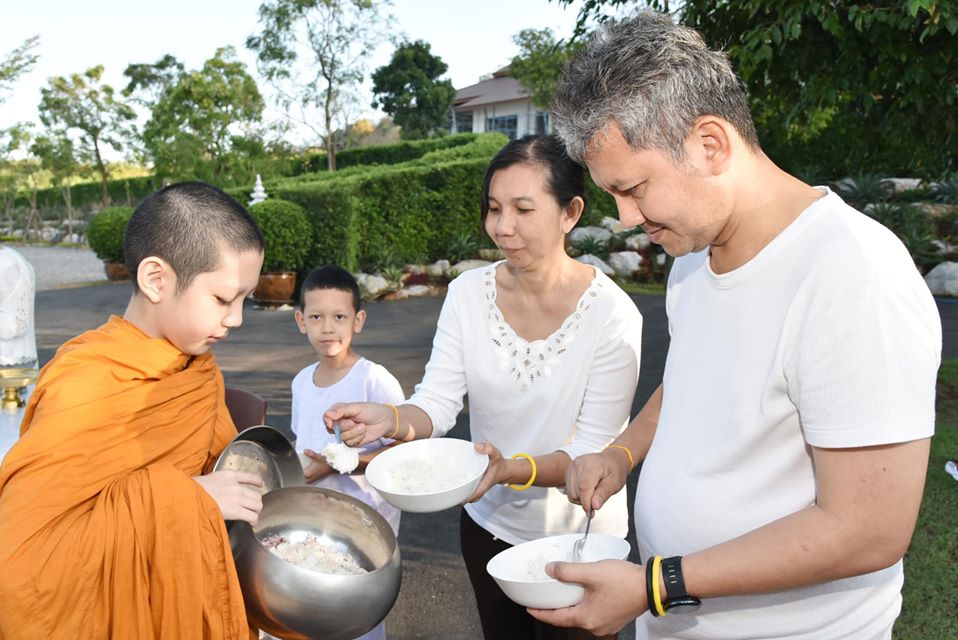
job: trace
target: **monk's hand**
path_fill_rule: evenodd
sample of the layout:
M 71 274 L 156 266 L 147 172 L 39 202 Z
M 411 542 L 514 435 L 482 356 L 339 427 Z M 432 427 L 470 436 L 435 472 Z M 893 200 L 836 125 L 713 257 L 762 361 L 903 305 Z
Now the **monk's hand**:
M 338 422 L 341 428 L 342 441 L 349 446 L 358 447 L 381 438 L 386 434 L 392 434 L 395 430 L 396 418 L 392 408 L 387 405 L 375 403 L 338 403 L 330 407 L 323 416 L 323 420 L 328 432 L 334 433 L 334 424 Z
M 481 480 L 475 491 L 466 502 L 470 503 L 479 500 L 489 489 L 498 484 L 510 481 L 508 475 L 507 461 L 503 459 L 500 451 L 493 444 L 486 442 L 481 442 L 474 445 L 476 452 L 482 454 L 489 456 L 489 464 Z
M 600 509 L 609 497 L 615 494 L 625 486 L 630 470 L 628 458 L 614 450 L 607 449 L 599 453 L 582 455 L 574 459 L 567 469 L 565 491 L 570 502 L 581 505 L 586 513 Z
M 317 480 L 333 473 L 334 469 L 329 464 L 324 456 L 310 449 L 306 449 L 302 453 L 310 459 L 309 464 L 305 467 L 304 472 L 306 482 L 311 483 Z
M 547 574 L 560 581 L 581 584 L 585 590 L 583 601 L 572 607 L 550 610 L 528 608 L 530 615 L 552 626 L 582 628 L 598 636 L 614 634 L 648 609 L 645 587 L 644 567 L 620 559 L 592 563 L 575 563 L 557 562 L 549 563 L 546 567 Z
M 251 473 L 228 470 L 219 470 L 212 473 L 194 478 L 214 500 L 219 507 L 225 520 L 241 520 L 253 525 L 257 524 L 259 514 L 262 508 L 262 497 L 259 489 L 263 487 L 263 480 L 258 476 Z

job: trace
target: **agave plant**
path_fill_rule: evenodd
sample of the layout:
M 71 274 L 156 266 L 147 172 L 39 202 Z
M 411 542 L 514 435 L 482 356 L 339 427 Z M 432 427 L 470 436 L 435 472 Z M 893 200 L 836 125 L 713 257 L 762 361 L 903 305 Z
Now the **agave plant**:
M 574 254 L 578 256 L 590 254 L 603 259 L 608 258 L 608 247 L 605 243 L 592 236 L 585 236 L 572 243 L 571 247 Z
M 404 272 L 402 268 L 397 266 L 388 266 L 382 270 L 381 274 L 389 283 L 398 288 L 401 288 L 403 283 Z
M 932 187 L 932 196 L 936 202 L 947 204 L 958 204 L 958 173 L 954 173 L 944 179 Z
M 892 196 L 892 191 L 884 175 L 873 173 L 864 173 L 846 180 L 836 185 L 836 189 L 845 200 L 854 206 L 861 208 L 869 204 L 887 201 Z
M 479 249 L 479 242 L 471 232 L 465 231 L 458 234 L 451 240 L 445 251 L 446 257 L 450 262 L 455 263 L 474 257 Z

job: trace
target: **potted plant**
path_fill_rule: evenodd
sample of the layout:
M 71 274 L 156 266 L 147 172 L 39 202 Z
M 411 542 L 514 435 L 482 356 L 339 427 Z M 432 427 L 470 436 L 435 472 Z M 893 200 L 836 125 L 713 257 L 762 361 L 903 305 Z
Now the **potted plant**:
M 124 259 L 123 245 L 126 226 L 132 214 L 132 208 L 119 206 L 104 209 L 93 216 L 88 227 L 88 242 L 97 257 L 104 261 L 104 268 L 107 278 L 111 281 L 125 280 L 130 277 Z
M 271 199 L 250 206 L 249 210 L 264 235 L 266 246 L 262 271 L 257 289 L 253 292 L 253 298 L 263 307 L 277 307 L 291 302 L 295 289 L 297 269 L 301 268 L 309 252 L 309 243 L 312 236 L 312 228 L 303 208 L 293 202 Z

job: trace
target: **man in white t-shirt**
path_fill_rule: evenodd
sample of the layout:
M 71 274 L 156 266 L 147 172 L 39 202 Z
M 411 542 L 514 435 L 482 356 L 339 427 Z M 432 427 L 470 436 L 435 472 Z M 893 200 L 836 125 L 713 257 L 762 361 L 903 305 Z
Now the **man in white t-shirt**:
M 615 198 L 623 224 L 640 226 L 676 260 L 668 282 L 667 304 L 671 341 L 662 383 L 627 430 L 605 452 L 577 458 L 566 476 L 569 499 L 598 509 L 624 485 L 633 460 L 643 462 L 635 502 L 637 537 L 644 566 L 616 561 L 593 564 L 554 563 L 548 570 L 558 579 L 585 584 L 586 598 L 575 608 L 531 612 L 548 623 L 611 633 L 636 617 L 637 638 L 728 639 L 889 639 L 901 606 L 902 558 L 912 536 L 922 495 L 934 420 L 935 379 L 941 351 L 941 324 L 934 301 L 902 243 L 881 225 L 846 205 L 828 189 L 811 187 L 782 171 L 761 151 L 742 88 L 723 53 L 708 50 L 700 35 L 660 14 L 644 13 L 601 31 L 567 69 L 553 102 L 556 127 L 571 156 L 586 163 L 596 183 Z

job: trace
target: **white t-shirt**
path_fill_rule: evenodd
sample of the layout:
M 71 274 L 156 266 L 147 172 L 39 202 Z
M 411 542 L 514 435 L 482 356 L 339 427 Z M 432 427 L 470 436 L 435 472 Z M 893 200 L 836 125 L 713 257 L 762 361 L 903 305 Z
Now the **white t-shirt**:
M 638 481 L 635 518 L 641 557 L 684 555 L 724 542 L 812 505 L 817 498 L 810 447 L 847 448 L 906 442 L 934 435 L 935 382 L 941 349 L 940 320 L 934 300 L 903 245 L 890 231 L 827 192 L 744 266 L 719 276 L 710 269 L 707 251 L 679 258 L 670 275 L 667 302 L 671 342 L 664 374 L 664 397 L 656 435 Z M 815 640 L 888 638 L 901 606 L 902 563 L 885 570 L 782 593 L 706 599 L 698 613 L 654 618 L 646 612 L 637 622 L 637 638 L 726 639 L 763 638 Z
M 35 279 L 33 267 L 20 253 L 8 246 L 0 246 L 0 366 L 35 367 L 37 363 L 37 353 L 34 322 L 34 309 Z
M 330 387 L 317 387 L 313 381 L 313 375 L 318 363 L 306 367 L 297 374 L 292 383 L 291 428 L 296 437 L 296 448 L 299 452 L 309 449 L 321 454 L 328 444 L 335 442 L 335 436 L 327 432 L 322 420 L 323 413 L 333 404 L 339 402 L 370 402 L 400 404 L 405 400 L 400 383 L 387 369 L 364 358 L 360 358 L 343 378 Z M 376 490 L 371 487 L 363 475 L 340 474 L 335 472 L 311 484 L 338 491 L 353 496 L 375 508 L 389 523 L 398 536 L 401 511 L 383 500 Z M 385 445 L 381 439 L 363 446 L 366 453 L 380 448 Z
M 576 309 L 549 338 L 529 343 L 519 337 L 503 319 L 496 303 L 496 269 L 497 265 L 465 272 L 451 283 L 440 315 L 432 351 L 423 379 L 408 403 L 422 408 L 432 420 L 434 436 L 442 436 L 452 428 L 468 392 L 471 439 L 475 442 L 489 441 L 507 458 L 521 452 L 538 457 L 561 449 L 572 457 L 604 449 L 626 426 L 637 381 L 640 356 L 642 318 L 633 302 L 614 282 L 597 270 L 590 286 L 579 298 Z M 478 501 L 464 507 L 477 524 L 511 545 L 545 536 L 584 530 L 584 512 L 556 488 L 532 487 L 522 492 L 497 484 Z M 628 519 L 625 492 L 619 493 L 596 514 L 591 531 L 626 536 Z

